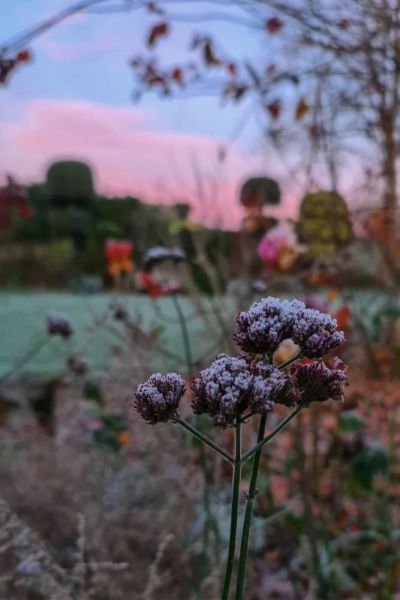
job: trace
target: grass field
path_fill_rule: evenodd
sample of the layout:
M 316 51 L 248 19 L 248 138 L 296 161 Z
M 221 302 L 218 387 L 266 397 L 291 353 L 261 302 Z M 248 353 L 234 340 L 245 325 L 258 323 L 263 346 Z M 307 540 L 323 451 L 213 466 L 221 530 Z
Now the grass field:
M 117 343 L 123 343 L 122 330 L 117 322 L 109 315 L 107 319 L 103 320 L 111 300 L 117 298 L 114 294 L 80 295 L 67 293 L 31 292 L 29 293 L 0 293 L 0 323 L 1 335 L 0 356 L 0 376 L 15 367 L 16 363 L 25 361 L 29 354 L 35 354 L 26 363 L 23 370 L 44 373 L 57 373 L 63 370 L 66 358 L 70 352 L 83 351 L 94 367 L 101 368 L 110 368 L 110 348 Z M 149 367 L 165 370 L 170 369 L 184 368 L 185 360 L 185 353 L 182 341 L 182 334 L 174 304 L 170 297 L 154 300 L 141 294 L 117 295 L 143 330 L 156 330 L 158 334 L 157 346 L 166 352 L 154 352 L 149 358 Z M 221 335 L 217 321 L 209 303 L 205 301 L 205 318 L 199 315 L 190 301 L 185 297 L 179 297 L 179 303 L 185 316 L 190 333 L 194 363 L 200 355 L 215 354 L 220 347 L 217 336 Z M 75 333 L 69 340 L 54 338 L 49 339 L 46 333 L 46 315 L 52 311 L 64 313 L 70 320 Z M 224 306 L 219 308 L 223 310 L 224 320 L 229 324 L 234 319 L 235 310 L 231 303 L 223 300 Z M 93 327 L 96 320 L 100 321 L 100 325 Z

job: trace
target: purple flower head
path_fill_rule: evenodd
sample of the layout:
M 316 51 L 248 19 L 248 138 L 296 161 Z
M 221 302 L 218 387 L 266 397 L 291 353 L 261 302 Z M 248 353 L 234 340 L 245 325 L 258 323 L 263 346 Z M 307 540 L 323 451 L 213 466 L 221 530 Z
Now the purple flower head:
M 247 312 L 241 312 L 237 315 L 236 322 L 236 331 L 233 335 L 233 339 L 244 352 L 266 354 L 270 356 L 275 352 L 282 341 L 289 336 L 287 334 L 287 322 L 290 311 L 289 302 L 280 300 L 272 297 L 267 297 L 258 302 L 254 303 Z
M 337 331 L 337 321 L 330 316 L 313 309 L 307 309 L 303 302 L 296 300 L 280 300 L 272 297 L 268 297 L 253 304 L 248 311 L 239 313 L 236 320 L 237 326 L 233 338 L 243 351 L 255 354 L 267 354 L 270 358 L 278 348 L 281 342 L 286 339 L 292 339 L 295 344 L 299 346 L 303 355 L 309 357 L 320 357 L 344 342 L 344 333 Z
M 347 376 L 343 369 L 330 369 L 321 361 L 312 361 L 314 362 L 300 364 L 293 367 L 292 372 L 293 381 L 295 386 L 299 392 L 299 403 L 307 405 L 313 402 L 322 402 L 329 399 L 338 400 L 343 400 L 344 396 L 344 386 L 348 384 Z
M 222 354 L 217 357 L 210 367 L 200 372 L 199 376 L 192 383 L 193 398 L 192 407 L 195 414 L 207 414 L 212 417 L 215 425 L 223 428 L 235 425 L 236 419 L 240 417 L 246 409 L 259 414 L 265 414 L 272 410 L 275 403 L 281 403 L 287 405 L 292 405 L 296 402 L 297 396 L 292 384 L 291 377 L 262 360 L 252 361 L 249 356 L 241 355 L 233 357 Z
M 182 377 L 175 373 L 170 373 L 163 375 L 160 373 L 155 373 L 145 382 L 137 386 L 135 396 L 134 407 L 144 420 L 149 424 L 155 424 L 159 422 L 166 422 L 172 418 L 176 412 L 180 401 L 185 391 L 185 383 Z
M 58 335 L 64 338 L 68 338 L 73 334 L 73 330 L 68 318 L 63 314 L 53 312 L 55 313 L 50 313 L 47 317 L 47 330 L 50 335 Z
M 248 406 L 253 383 L 253 376 L 249 367 L 249 361 L 243 357 L 232 357 L 221 353 L 213 362 L 210 367 L 202 370 L 192 383 L 192 390 L 193 394 L 192 407 L 195 414 L 210 414 L 216 426 L 225 427 L 234 425 L 236 420 Z
M 253 364 L 252 368 L 254 375 L 254 379 L 252 392 L 249 404 L 251 411 L 261 414 L 265 414 L 271 410 L 275 403 L 291 406 L 295 405 L 298 400 L 298 393 L 294 386 L 290 376 L 277 368 L 262 361 L 259 361 Z
M 320 358 L 334 348 L 344 343 L 345 339 L 343 332 L 337 330 L 337 321 L 329 315 L 314 309 L 299 307 L 297 315 L 294 321 L 291 337 L 294 342 L 299 346 L 303 355 L 310 358 Z

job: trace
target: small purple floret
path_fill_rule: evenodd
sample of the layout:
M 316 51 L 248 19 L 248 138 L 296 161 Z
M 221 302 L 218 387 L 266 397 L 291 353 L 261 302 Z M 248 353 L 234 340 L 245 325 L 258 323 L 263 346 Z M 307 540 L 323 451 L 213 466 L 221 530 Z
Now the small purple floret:
M 68 338 L 72 335 L 73 331 L 72 327 L 67 317 L 61 313 L 50 313 L 47 317 L 47 330 L 50 335 L 58 335 L 64 338 Z
M 163 375 L 160 373 L 152 374 L 146 382 L 137 386 L 135 396 L 134 407 L 144 420 L 149 424 L 155 424 L 161 422 L 167 422 L 175 415 L 180 401 L 185 391 L 185 383 L 182 377 L 175 373 L 170 373 Z
M 313 402 L 322 402 L 330 399 L 343 401 L 344 397 L 344 386 L 348 384 L 346 373 L 342 368 L 330 369 L 321 361 L 314 361 L 310 363 L 296 365 L 292 370 L 293 382 L 298 389 L 300 394 L 299 403 L 307 405 Z
M 252 387 L 253 381 L 248 362 L 244 357 L 233 357 L 221 354 L 213 362 L 210 367 L 201 371 L 192 384 L 192 390 L 193 394 L 192 407 L 195 414 L 207 414 L 212 417 L 215 425 L 222 427 L 233 426 L 237 419 L 248 406 L 248 402 Z
M 252 368 L 254 375 L 254 380 L 252 392 L 249 404 L 250 411 L 263 415 L 267 414 L 273 407 L 275 403 L 290 406 L 295 405 L 298 399 L 298 394 L 293 385 L 291 377 L 286 373 L 273 366 L 268 364 L 263 361 L 254 362 Z

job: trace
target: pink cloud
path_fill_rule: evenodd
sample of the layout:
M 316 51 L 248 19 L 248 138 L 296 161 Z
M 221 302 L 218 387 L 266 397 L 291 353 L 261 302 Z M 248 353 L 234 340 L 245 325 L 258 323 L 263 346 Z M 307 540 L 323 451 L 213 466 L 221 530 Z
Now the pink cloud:
M 263 162 L 262 157 L 243 153 L 238 150 L 230 150 L 224 162 L 218 161 L 218 154 L 226 141 L 194 134 L 158 131 L 150 113 L 143 108 L 131 107 L 124 108 L 80 101 L 58 101 L 43 99 L 24 102 L 19 117 L 3 122 L 0 143 L 6 149 L 1 166 L 2 174 L 9 171 L 25 182 L 42 179 L 49 163 L 60 158 L 77 158 L 88 162 L 94 169 L 98 191 L 110 194 L 132 194 L 152 202 L 190 201 L 194 208 L 194 217 L 209 223 L 216 223 L 231 227 L 240 222 L 242 214 L 237 202 L 238 187 L 243 179 L 254 172 L 259 172 Z

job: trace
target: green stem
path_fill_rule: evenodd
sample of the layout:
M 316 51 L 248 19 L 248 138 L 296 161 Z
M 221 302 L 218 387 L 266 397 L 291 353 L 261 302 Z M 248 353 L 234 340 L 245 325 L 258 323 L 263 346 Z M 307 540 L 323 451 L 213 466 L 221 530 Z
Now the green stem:
M 232 481 L 232 491 L 231 514 L 230 529 L 229 544 L 226 568 L 221 600 L 228 600 L 231 580 L 233 570 L 235 554 L 238 516 L 239 498 L 240 489 L 241 469 L 241 423 L 238 419 L 235 430 L 235 457 Z
M 259 448 L 256 451 L 254 458 L 248 492 L 246 499 L 246 506 L 243 524 L 238 570 L 236 594 L 236 600 L 242 600 L 248 545 L 250 527 L 255 497 L 257 493 L 257 485 L 258 473 L 262 448 L 260 445 L 264 435 L 267 417 L 264 414 L 260 419 L 257 439 Z
M 282 420 L 276 428 L 266 436 L 259 439 L 256 445 L 245 453 L 242 457 L 242 461 L 245 462 L 255 454 L 256 454 L 261 450 L 263 446 L 267 443 L 293 419 L 300 411 L 303 407 L 302 405 L 298 405 L 286 418 Z M 261 425 L 261 419 L 260 422 Z
M 188 423 L 180 418 L 181 417 L 175 416 L 171 421 L 178 424 L 191 433 L 195 437 L 199 440 L 206 444 L 217 452 L 226 460 L 231 463 L 234 463 L 234 457 L 219 446 L 215 443 L 209 438 L 193 427 Z
M 182 334 L 182 338 L 185 352 L 187 367 L 187 374 L 190 378 L 192 376 L 193 366 L 192 354 L 191 349 L 190 339 L 187 325 L 186 320 L 179 301 L 176 295 L 172 294 L 171 298 L 172 298 L 180 324 Z

